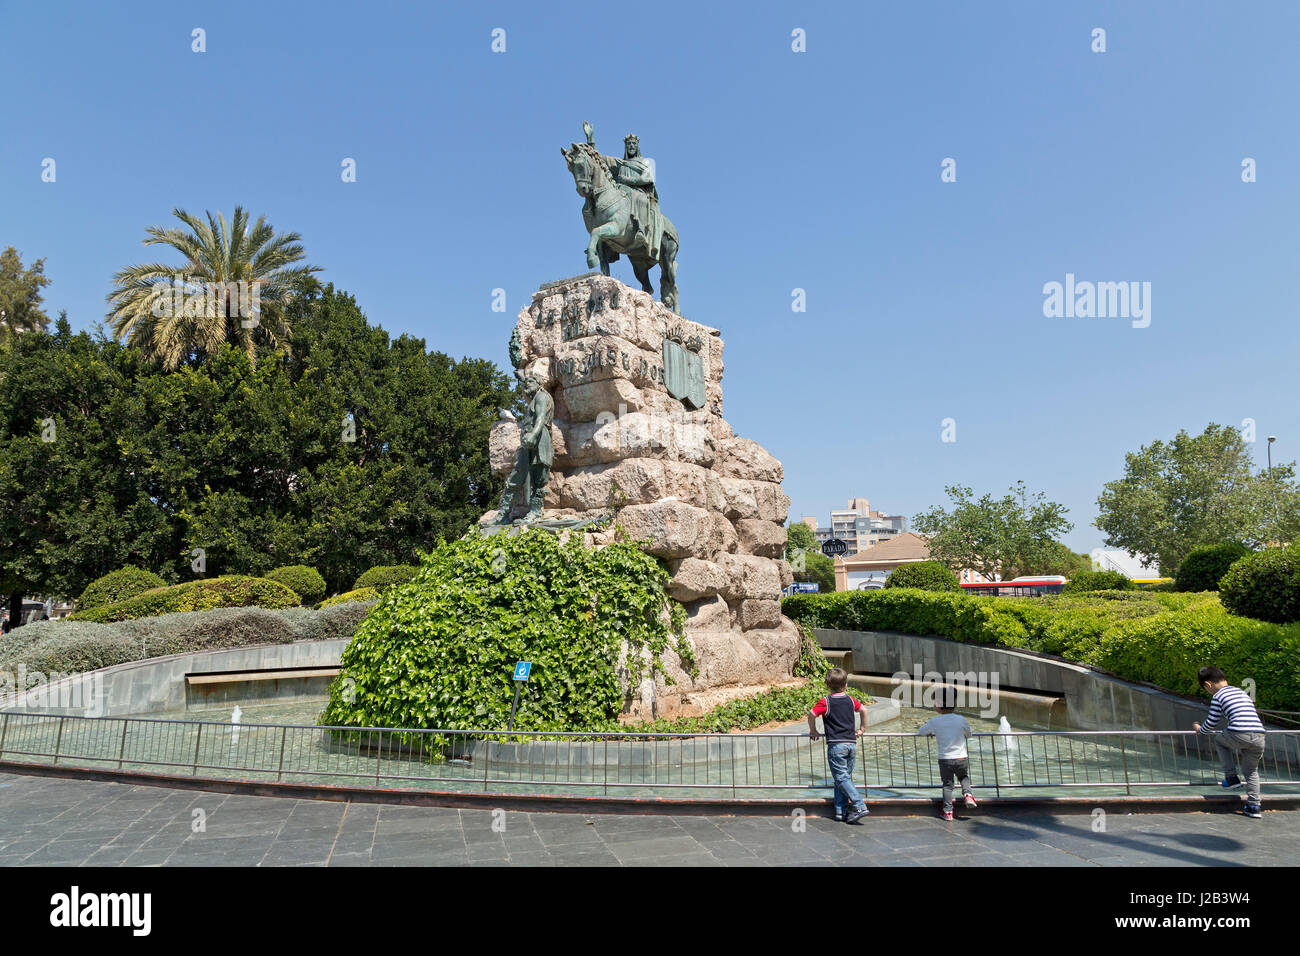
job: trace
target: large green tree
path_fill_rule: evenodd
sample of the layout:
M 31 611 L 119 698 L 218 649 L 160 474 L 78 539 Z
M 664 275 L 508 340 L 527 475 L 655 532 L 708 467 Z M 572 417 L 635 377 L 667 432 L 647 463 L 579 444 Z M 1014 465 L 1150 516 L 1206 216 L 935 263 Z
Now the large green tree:
M 987 493 L 976 499 L 968 486 L 949 486 L 945 490 L 952 504 L 951 510 L 938 505 L 915 516 L 911 525 L 916 532 L 928 538 L 930 555 L 955 571 L 971 568 L 990 578 L 1008 579 L 1022 574 L 1043 573 L 1037 570 L 1059 555 L 1059 536 L 1074 527 L 1066 518 L 1067 510 L 1063 505 L 1047 500 L 1042 492 L 1031 494 L 1021 480 L 1004 497 L 996 498 Z
M 830 558 L 822 554 L 817 544 L 815 536 L 811 528 L 803 522 L 794 522 L 788 528 L 785 558 L 792 564 L 795 581 L 818 583 L 820 593 L 834 592 L 835 588 L 834 563 Z
M 8 247 L 0 255 L 0 348 L 7 346 L 16 334 L 44 330 L 48 324 L 48 317 L 42 309 L 43 297 L 41 290 L 51 281 L 44 275 L 44 259 L 36 259 L 29 268 L 24 268 L 20 255 L 14 247 Z
M 1033 575 L 1057 575 L 1069 577 L 1081 572 L 1093 570 L 1091 555 L 1074 552 L 1062 542 L 1054 541 L 1044 547 L 1043 551 L 1023 568 L 1021 573 Z
M 259 347 L 284 348 L 291 334 L 288 318 L 289 304 L 317 268 L 302 263 L 305 257 L 299 233 L 276 233 L 263 216 L 250 226 L 248 213 L 238 205 L 229 224 L 221 214 L 206 213 L 206 221 L 177 208 L 172 212 L 187 228 L 148 227 L 144 245 L 167 245 L 185 257 L 181 264 L 150 263 L 126 267 L 115 275 L 115 287 L 109 295 L 111 328 L 118 338 L 138 348 L 169 371 L 190 360 L 210 361 L 225 343 L 241 349 L 255 366 Z
M 1236 429 L 1211 423 L 1199 436 L 1182 430 L 1170 441 L 1158 440 L 1125 456 L 1124 478 L 1106 483 L 1098 500 L 1097 527 L 1105 533 L 1107 544 L 1158 559 L 1162 575 L 1172 575 L 1189 552 L 1197 546 L 1237 540 L 1255 548 L 1269 542 L 1294 539 L 1300 519 L 1300 490 L 1295 481 L 1295 462 L 1275 465 L 1271 472 L 1255 469 L 1248 444 Z
M 0 352 L 0 584 L 12 611 L 25 594 L 75 596 L 91 579 L 129 563 L 160 569 L 173 563 L 178 534 L 154 499 L 147 466 L 152 448 L 132 459 L 122 449 L 131 442 L 122 425 L 134 398 L 133 384 L 141 371 L 139 357 L 113 343 L 93 340 L 88 334 L 72 335 L 66 317 L 61 316 L 52 335 L 38 332 L 19 336 L 11 349 Z
M 0 582 L 6 592 L 74 597 L 90 580 L 130 562 L 175 581 L 193 577 L 197 548 L 203 573 L 263 572 L 279 565 L 306 563 L 319 569 L 332 589 L 344 588 L 372 565 L 409 563 L 440 539 L 458 536 L 497 500 L 501 482 L 490 474 L 487 438 L 497 410 L 516 401 L 515 385 L 494 364 L 477 358 L 455 361 L 407 335 L 395 339 L 369 323 L 350 295 L 316 287 L 291 302 L 289 350 L 252 365 L 247 352 L 222 344 L 205 364 L 189 363 L 169 373 L 135 349 L 85 334 L 73 335 L 62 320 L 54 333 L 23 334 L 0 358 Z

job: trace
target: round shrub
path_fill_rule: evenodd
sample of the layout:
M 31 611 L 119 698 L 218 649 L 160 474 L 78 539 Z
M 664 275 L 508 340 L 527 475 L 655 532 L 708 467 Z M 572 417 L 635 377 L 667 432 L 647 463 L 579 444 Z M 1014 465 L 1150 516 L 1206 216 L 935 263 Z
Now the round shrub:
M 321 601 L 319 606 L 323 608 L 335 606 L 352 602 L 373 602 L 379 598 L 379 593 L 374 587 L 363 587 L 336 595 Z
M 1178 568 L 1175 577 L 1176 590 L 1185 592 L 1217 591 L 1221 579 L 1235 562 L 1251 553 L 1245 545 L 1238 542 L 1225 542 L 1220 544 L 1200 546 L 1190 551 Z
M 1107 570 L 1107 571 L 1081 571 L 1069 578 L 1063 589 L 1063 593 L 1077 593 L 1112 590 L 1133 590 L 1135 586 L 1131 579 L 1120 572 Z
M 320 723 L 341 726 L 469 729 L 506 727 L 515 690 L 512 672 L 517 660 L 532 661 L 531 679 L 523 683 L 515 727 L 527 730 L 578 730 L 606 726 L 622 711 L 628 690 L 661 668 L 674 650 L 688 671 L 695 666 L 683 633 L 685 609 L 666 598 L 667 574 L 659 562 L 628 541 L 588 550 L 576 534 L 562 545 L 554 534 L 536 528 L 518 534 L 487 537 L 475 533 L 440 545 L 425 557 L 415 579 L 390 589 L 371 609 L 345 650 Z
M 1220 581 L 1220 597 L 1224 607 L 1232 614 L 1275 623 L 1288 623 L 1300 621 L 1300 543 L 1283 548 L 1269 548 L 1246 556 L 1234 563 Z
M 395 565 L 391 566 L 374 566 L 359 576 L 353 585 L 353 589 L 372 588 L 381 593 L 394 586 L 406 583 L 415 577 L 420 568 L 409 565 Z
M 163 579 L 154 573 L 132 565 L 127 565 L 122 568 L 104 575 L 89 584 L 83 591 L 77 602 L 77 611 L 83 611 L 104 606 L 133 597 L 148 590 L 167 585 Z
M 155 588 L 123 601 L 70 615 L 71 619 L 103 623 L 120 621 L 169 613 L 205 610 L 221 607 L 243 607 L 254 606 L 271 609 L 297 607 L 301 603 L 297 593 L 284 585 L 264 578 L 235 575 L 201 579 L 167 587 Z
M 924 561 L 901 565 L 890 573 L 885 583 L 885 588 L 911 588 L 934 591 L 961 591 L 960 582 L 957 576 L 943 564 L 937 561 Z
M 299 595 L 302 605 L 316 605 L 327 594 L 327 587 L 323 578 L 316 569 L 302 564 L 277 568 L 266 574 L 265 578 L 284 584 Z

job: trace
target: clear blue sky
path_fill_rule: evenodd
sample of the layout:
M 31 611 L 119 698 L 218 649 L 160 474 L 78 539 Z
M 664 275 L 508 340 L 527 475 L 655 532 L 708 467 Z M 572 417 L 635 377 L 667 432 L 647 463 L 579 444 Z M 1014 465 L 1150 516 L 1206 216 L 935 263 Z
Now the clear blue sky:
M 725 413 L 739 434 L 756 439 L 784 461 L 792 514 L 828 515 L 855 494 L 908 517 L 942 500 L 946 483 L 1000 493 L 1019 478 L 1070 507 L 1076 550 L 1102 543 L 1092 523 L 1101 484 L 1122 474 L 1123 452 L 1183 429 L 1255 418 L 1260 435 L 1278 434 L 1277 458 L 1300 455 L 1296 285 L 1300 198 L 1300 5 L 1289 2 L 709 4 L 553 3 L 0 3 L 6 119 L 0 139 L 0 243 L 47 260 L 47 306 L 83 329 L 102 318 L 114 270 L 153 257 L 140 243 L 147 225 L 168 223 L 172 207 L 230 212 L 237 203 L 302 236 L 311 261 L 391 333 L 411 332 L 452 356 L 484 356 L 503 364 L 513 316 L 540 282 L 586 271 L 580 203 L 559 153 L 590 119 L 606 153 L 633 130 L 657 165 L 663 208 L 679 227 L 682 312 L 722 330 L 726 341 Z M 1126 319 L 1044 318 L 1042 286 L 1069 273 L 1082 280 L 1151 282 L 1151 327 L 1135 330 Z M 343 158 L 357 160 L 358 183 L 340 182 Z M 495 287 L 507 290 L 508 315 L 490 311 Z M 1107 53 L 1090 51 L 1092 28 L 1107 30 Z M 943 158 L 957 159 L 957 182 L 939 181 Z M 1241 182 L 1242 158 L 1257 160 L 1258 182 Z M 207 53 L 191 53 L 192 28 L 206 29 Z M 807 313 L 791 312 L 791 289 L 806 289 Z M 791 52 L 792 29 L 806 30 L 807 53 Z M 941 421 L 956 419 L 957 442 L 941 442 Z M 57 182 L 41 182 L 43 158 L 56 159 Z M 506 30 L 506 53 L 490 51 L 495 27 Z

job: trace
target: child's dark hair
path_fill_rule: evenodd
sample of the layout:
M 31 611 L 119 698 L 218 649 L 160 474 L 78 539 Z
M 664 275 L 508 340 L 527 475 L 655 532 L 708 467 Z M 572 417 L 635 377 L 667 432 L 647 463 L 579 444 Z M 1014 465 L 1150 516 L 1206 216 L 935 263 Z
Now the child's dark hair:
M 833 692 L 838 693 L 844 691 L 847 685 L 848 673 L 841 668 L 836 667 L 828 671 L 825 676 L 825 682 L 827 687 Z
M 1216 683 L 1220 681 L 1226 681 L 1226 675 L 1221 669 L 1215 666 L 1204 666 L 1199 669 L 1198 674 L 1198 681 L 1204 683 Z

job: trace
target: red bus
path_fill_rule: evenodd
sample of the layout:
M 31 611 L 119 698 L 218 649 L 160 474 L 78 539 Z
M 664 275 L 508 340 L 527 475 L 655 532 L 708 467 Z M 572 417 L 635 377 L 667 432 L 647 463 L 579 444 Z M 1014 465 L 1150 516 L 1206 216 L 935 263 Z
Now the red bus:
M 1007 581 L 971 583 L 965 583 L 961 585 L 965 592 L 980 595 L 1023 597 L 1036 597 L 1048 594 L 1058 594 L 1062 592 L 1067 579 L 1062 576 L 1023 576 Z

